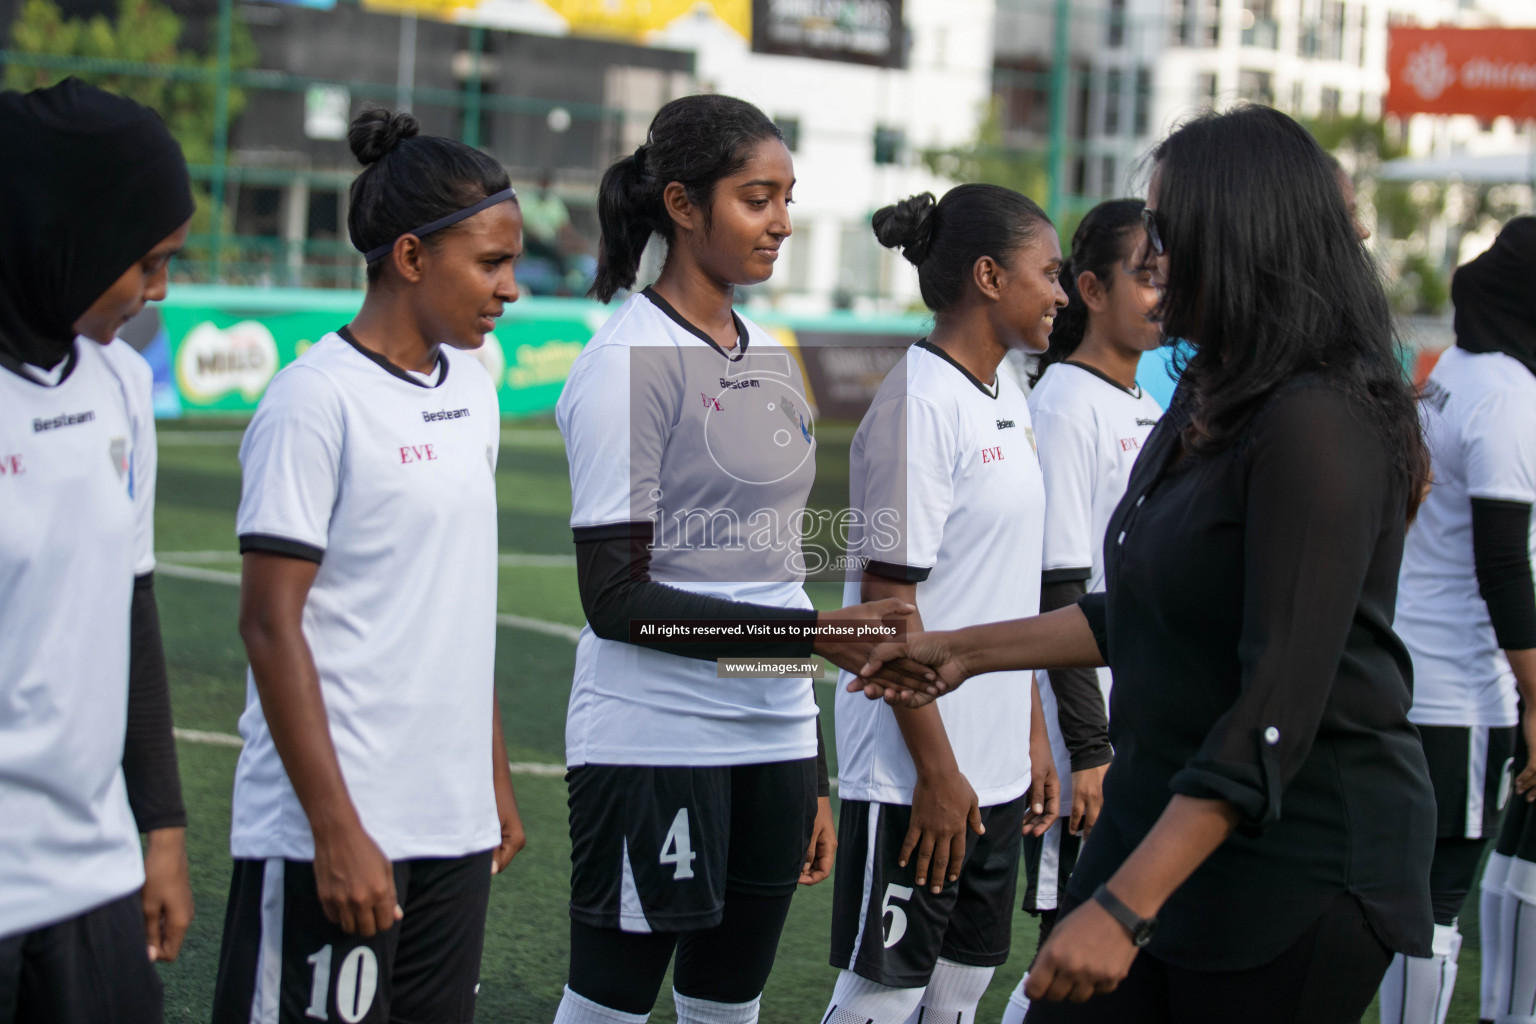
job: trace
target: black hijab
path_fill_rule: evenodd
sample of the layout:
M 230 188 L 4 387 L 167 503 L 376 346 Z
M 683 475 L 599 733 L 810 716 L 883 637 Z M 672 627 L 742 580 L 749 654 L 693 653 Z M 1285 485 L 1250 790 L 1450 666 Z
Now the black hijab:
M 1501 352 L 1521 362 L 1536 375 L 1536 217 L 1522 215 L 1507 223 L 1489 250 L 1456 270 L 1450 289 L 1455 308 L 1454 323 L 1458 347 L 1474 353 Z
M 51 369 L 73 349 L 74 323 L 119 277 L 192 215 L 193 203 L 186 165 L 180 147 L 155 111 L 71 78 L 49 88 L 26 93 L 0 91 L 0 356 Z

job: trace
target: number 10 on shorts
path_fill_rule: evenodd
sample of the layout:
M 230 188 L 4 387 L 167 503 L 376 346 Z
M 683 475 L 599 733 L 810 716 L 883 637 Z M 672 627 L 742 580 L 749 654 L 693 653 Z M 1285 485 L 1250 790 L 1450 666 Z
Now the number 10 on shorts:
M 882 925 L 885 930 L 884 948 L 891 948 L 901 940 L 908 928 L 906 911 L 892 901 L 907 902 L 912 896 L 914 891 L 912 887 L 903 886 L 892 883 L 887 885 L 881 906 Z M 891 920 L 886 923 L 887 916 Z
M 338 1014 L 346 1024 L 358 1024 L 372 1007 L 378 989 L 378 962 L 373 949 L 360 946 L 352 949 L 343 959 L 337 975 L 336 1005 Z M 330 991 L 333 947 L 329 943 L 305 960 L 312 968 L 310 1005 L 304 1011 L 307 1018 L 323 1021 L 329 1020 L 327 1009 Z
M 691 850 L 691 839 L 688 809 L 684 807 L 679 809 L 665 838 L 659 857 L 659 863 L 674 867 L 673 880 L 688 880 L 694 877 L 692 864 L 697 855 Z

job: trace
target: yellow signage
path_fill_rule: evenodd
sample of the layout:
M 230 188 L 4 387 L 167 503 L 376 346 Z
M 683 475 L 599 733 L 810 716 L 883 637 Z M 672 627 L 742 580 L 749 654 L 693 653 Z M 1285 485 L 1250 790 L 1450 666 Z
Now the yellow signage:
M 729 25 L 745 38 L 750 38 L 751 24 L 750 0 L 543 0 L 547 5 L 568 22 L 572 34 L 592 34 L 641 39 L 663 30 L 679 19 L 701 9 Z
M 612 37 L 642 42 L 680 19 L 699 13 L 714 17 L 747 39 L 751 38 L 751 0 L 532 0 L 538 6 L 547 8 L 564 21 L 569 34 Z M 363 0 L 368 9 L 392 13 L 411 13 L 450 20 L 465 15 L 471 17 L 480 0 Z M 548 32 L 548 19 L 531 19 L 529 27 Z M 506 28 L 517 29 L 517 24 L 506 24 Z

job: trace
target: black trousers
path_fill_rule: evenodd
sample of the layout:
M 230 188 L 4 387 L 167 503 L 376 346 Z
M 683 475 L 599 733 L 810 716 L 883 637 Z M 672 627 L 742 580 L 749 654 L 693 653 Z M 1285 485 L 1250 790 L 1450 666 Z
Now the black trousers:
M 148 959 L 144 921 L 139 896 L 137 892 L 53 925 L 0 939 L 0 1024 L 155 1024 L 162 1019 L 162 989 L 158 974 Z
M 1273 961 L 1252 969 L 1222 972 L 1193 970 L 1169 965 L 1142 951 L 1136 958 L 1127 976 L 1113 992 L 1100 994 L 1083 1003 L 1033 1001 L 1026 1024 L 1310 1024 L 1356 1024 L 1370 1004 L 1393 954 L 1372 932 L 1357 899 L 1342 893 L 1322 916 Z M 1080 902 L 1068 896 L 1062 907 L 1062 918 Z

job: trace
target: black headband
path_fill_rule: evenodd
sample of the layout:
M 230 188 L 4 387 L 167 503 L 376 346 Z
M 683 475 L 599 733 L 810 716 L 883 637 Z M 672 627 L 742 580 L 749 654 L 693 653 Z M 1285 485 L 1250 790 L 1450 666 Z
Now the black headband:
M 457 223 L 502 202 L 516 199 L 515 189 L 510 187 L 488 196 L 477 203 L 415 229 L 404 233 L 400 237 L 407 235 L 422 237 Z M 389 253 L 398 239 L 377 247 L 365 253 L 365 261 L 370 264 Z

